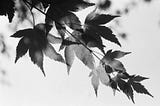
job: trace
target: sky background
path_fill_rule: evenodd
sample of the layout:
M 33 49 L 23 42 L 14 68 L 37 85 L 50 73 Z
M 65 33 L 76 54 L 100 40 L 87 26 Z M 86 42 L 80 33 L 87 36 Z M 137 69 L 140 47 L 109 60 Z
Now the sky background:
M 115 48 L 120 50 L 129 51 L 133 53 L 120 59 L 124 64 L 127 70 L 131 74 L 137 74 L 151 78 L 143 82 L 142 83 L 155 98 L 148 97 L 150 96 L 135 93 L 134 95 L 136 104 L 134 104 L 122 93 L 117 92 L 114 97 L 112 89 L 101 84 L 98 91 L 98 97 L 95 96 L 93 88 L 91 84 L 90 78 L 88 77 L 90 70 L 86 67 L 77 59 L 75 61 L 72 68 L 69 77 L 67 74 L 66 67 L 64 64 L 58 63 L 45 57 L 44 62 L 44 66 L 47 77 L 44 78 L 42 73 L 37 66 L 32 64 L 28 55 L 23 57 L 18 61 L 16 65 L 14 64 L 15 54 L 15 49 L 19 39 L 17 39 L 6 37 L 6 40 L 10 47 L 10 52 L 11 56 L 9 60 L 4 56 L 0 56 L 1 61 L 0 65 L 7 70 L 7 78 L 5 77 L 9 84 L 8 85 L 0 84 L 0 106 L 159 106 L 160 102 L 160 84 L 159 80 L 160 70 L 160 61 L 159 63 L 160 55 L 160 27 L 158 23 L 160 20 L 160 0 L 155 1 L 151 4 L 141 4 L 131 11 L 128 15 L 124 16 L 120 19 L 122 23 L 122 30 L 126 31 L 128 34 L 127 40 L 119 39 L 122 44 L 122 48 L 117 47 L 113 44 L 107 43 L 109 45 L 108 48 Z M 8 22 L 7 18 L 0 17 L 0 32 L 9 36 L 15 32 L 8 31 L 6 23 Z M 123 0 L 119 0 L 115 6 L 115 8 L 122 3 L 123 6 Z M 78 14 L 80 16 L 84 14 L 82 12 Z

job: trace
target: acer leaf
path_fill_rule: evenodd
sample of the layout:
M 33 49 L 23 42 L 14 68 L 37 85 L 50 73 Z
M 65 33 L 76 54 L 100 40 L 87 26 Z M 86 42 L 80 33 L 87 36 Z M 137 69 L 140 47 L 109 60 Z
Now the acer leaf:
M 148 91 L 141 83 L 133 82 L 131 84 L 133 88 L 137 93 L 146 94 L 152 97 L 153 97 Z
M 47 36 L 48 42 L 54 44 L 58 44 L 62 43 L 62 39 L 51 34 L 48 34 Z
M 119 90 L 118 87 L 118 83 L 115 81 L 111 79 L 110 80 L 109 86 L 113 89 L 113 94 L 115 95 L 116 90 L 120 91 Z
M 82 35 L 83 42 L 84 41 L 87 45 L 87 46 L 91 47 L 95 47 L 99 48 L 102 52 L 104 55 L 105 53 L 104 49 L 105 45 L 104 47 L 101 37 L 93 30 L 87 29 L 85 29 L 85 31 Z
M 129 100 L 131 97 L 133 104 L 134 102 L 133 90 L 131 86 L 131 85 L 123 80 L 119 79 L 118 79 L 117 83 L 118 81 L 118 86 L 120 89 L 121 90 L 125 93 Z
M 43 50 L 44 54 L 51 59 L 56 60 L 54 61 L 58 61 L 64 63 L 65 63 L 65 62 L 62 56 L 58 53 L 56 51 L 52 45 L 48 43 L 46 49 Z
M 68 12 L 66 16 L 61 19 L 63 21 L 64 21 L 65 24 L 69 27 L 74 30 L 81 29 L 81 23 L 79 19 L 74 13 L 70 12 Z
M 108 66 L 110 65 L 105 65 L 105 69 L 106 73 L 112 73 L 113 71 L 112 67 Z
M 98 92 L 96 91 L 98 91 L 99 83 L 99 77 L 96 71 L 94 70 L 90 73 L 92 77 L 91 80 L 91 82 L 95 92 L 95 95 L 98 96 Z
M 135 76 L 131 79 L 136 82 L 140 82 L 144 80 L 149 79 L 149 78 L 138 75 L 136 76 Z
M 90 51 L 82 45 L 75 45 L 74 50 L 75 53 L 78 58 L 87 66 L 91 69 L 94 69 L 94 65 L 95 63 L 94 58 Z
M 105 39 L 118 45 L 121 46 L 121 45 L 116 36 L 117 35 L 114 35 L 111 29 L 107 27 L 103 26 L 92 26 L 91 28 L 102 37 Z
M 19 30 L 15 33 L 12 35 L 10 36 L 16 38 L 20 38 L 24 36 L 32 35 L 33 33 L 33 29 L 29 28 L 24 30 Z
M 101 81 L 101 83 L 107 86 L 109 85 L 110 79 L 108 74 L 106 73 L 105 68 L 101 63 L 96 69 L 98 73 L 100 81 Z
M 132 53 L 130 52 L 125 52 L 121 51 L 117 50 L 119 51 L 114 51 L 112 52 L 112 56 L 110 57 L 114 58 L 118 58 L 117 59 L 122 57 L 126 55 Z
M 46 76 L 43 68 L 43 54 L 41 50 L 37 50 L 35 47 L 31 47 L 29 50 L 29 55 L 31 59 L 31 61 L 39 67 L 41 68 L 39 69 L 41 69 L 44 76 Z
M 15 4 L 13 0 L 1 0 L 0 3 L 0 15 L 5 15 L 6 16 L 7 15 L 10 23 L 11 21 L 12 23 L 12 18 L 13 20 L 15 10 L 14 9 Z
M 105 24 L 109 22 L 115 18 L 120 16 L 115 16 L 107 14 L 108 15 L 104 14 L 95 13 L 95 9 L 94 11 L 87 15 L 86 19 L 85 20 L 85 24 L 94 25 L 98 25 Z
M 71 68 L 74 60 L 75 58 L 74 52 L 73 49 L 74 49 L 72 45 L 66 47 L 64 52 L 65 54 L 65 59 L 67 67 L 67 71 L 69 75 L 69 73 Z
M 16 63 L 18 59 L 24 55 L 25 55 L 29 48 L 28 42 L 26 37 L 25 39 L 24 36 L 19 42 L 16 48 L 16 56 L 15 63 Z

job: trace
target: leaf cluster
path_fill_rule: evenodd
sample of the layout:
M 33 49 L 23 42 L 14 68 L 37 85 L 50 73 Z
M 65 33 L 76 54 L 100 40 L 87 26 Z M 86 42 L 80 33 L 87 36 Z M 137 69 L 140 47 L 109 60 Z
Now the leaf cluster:
M 32 62 L 38 66 L 41 70 L 45 77 L 46 74 L 43 67 L 43 63 L 44 55 L 56 61 L 66 64 L 68 75 L 69 73 L 75 58 L 76 57 L 85 65 L 92 70 L 90 74 L 91 78 L 91 82 L 95 91 L 95 94 L 98 95 L 98 89 L 100 82 L 105 85 L 111 87 L 115 92 L 116 90 L 121 91 L 126 94 L 128 98 L 134 102 L 133 91 L 134 91 L 152 96 L 147 90 L 140 82 L 149 78 L 141 77 L 143 76 L 129 75 L 127 72 L 123 64 L 119 59 L 120 58 L 131 53 L 129 52 L 124 52 L 119 50 L 113 51 L 111 50 L 105 51 L 105 46 L 101 40 L 104 39 L 111 42 L 116 44 L 121 47 L 121 43 L 119 41 L 117 37 L 113 32 L 112 29 L 106 26 L 111 21 L 119 16 L 115 15 L 99 13 L 98 14 L 97 9 L 104 9 L 106 6 L 110 6 L 110 1 L 108 0 L 103 4 L 96 5 L 94 3 L 90 3 L 82 0 L 38 0 L 22 0 L 25 4 L 30 6 L 29 8 L 32 13 L 33 7 L 45 15 L 45 23 L 40 23 L 36 25 L 33 25 L 33 28 L 31 28 L 20 30 L 14 33 L 11 37 L 20 38 L 19 42 L 16 49 L 16 54 L 15 63 L 23 56 L 28 52 Z M 4 5 L 0 7 L 0 15 L 8 15 L 9 21 L 11 22 L 15 12 L 14 7 L 15 3 L 11 0 L 3 1 Z M 84 23 L 81 22 L 75 13 L 76 12 L 86 8 L 95 5 L 96 8 L 86 16 Z M 92 49 L 90 49 L 94 47 L 98 48 L 101 51 L 103 55 L 102 59 L 98 57 Z M 60 50 L 64 50 L 64 57 L 59 52 L 54 49 L 54 44 L 60 44 Z M 50 34 L 50 30 L 54 27 L 58 30 L 58 35 L 54 35 Z M 99 64 L 97 67 L 95 64 L 95 57 L 99 59 Z M 39 9 L 39 4 L 41 4 L 46 11 L 44 13 L 40 7 Z M 72 32 L 68 31 L 67 28 L 68 27 L 73 30 Z M 96 6 L 100 6 L 98 8 Z M 33 18 L 34 21 L 34 15 Z

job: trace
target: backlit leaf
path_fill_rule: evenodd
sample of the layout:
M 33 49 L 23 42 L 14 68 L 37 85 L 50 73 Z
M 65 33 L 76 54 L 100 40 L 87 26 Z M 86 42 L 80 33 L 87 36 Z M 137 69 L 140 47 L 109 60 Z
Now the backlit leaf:
M 135 76 L 131 79 L 136 82 L 140 82 L 144 80 L 149 79 L 149 78 L 138 75 L 136 76 Z
M 73 49 L 73 48 L 72 44 L 71 46 L 67 46 L 65 49 L 65 59 L 67 67 L 67 71 L 69 75 L 69 73 L 71 68 L 75 57 Z
M 65 62 L 62 56 L 58 53 L 56 51 L 51 44 L 48 43 L 46 49 L 43 50 L 44 54 L 51 59 L 56 60 L 54 61 L 58 61 L 64 63 Z
M 90 51 L 82 45 L 77 45 L 74 47 L 74 51 L 77 57 L 87 66 L 91 69 L 94 69 L 94 65 L 95 63 L 94 58 Z
M 48 34 L 47 36 L 48 42 L 54 44 L 58 44 L 62 43 L 62 39 L 59 37 L 57 37 L 51 34 Z

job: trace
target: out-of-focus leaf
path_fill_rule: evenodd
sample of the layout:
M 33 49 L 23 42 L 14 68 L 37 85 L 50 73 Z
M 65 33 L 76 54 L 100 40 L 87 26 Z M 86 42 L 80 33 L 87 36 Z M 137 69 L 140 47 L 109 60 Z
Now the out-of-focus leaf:
M 64 63 L 65 62 L 62 56 L 58 53 L 56 51 L 51 44 L 48 43 L 46 49 L 43 50 L 44 54 L 51 59 L 56 60 L 54 61 L 58 61 Z
M 141 83 L 133 82 L 131 84 L 133 88 L 137 93 L 146 94 L 152 97 L 153 97 L 148 91 Z
M 111 5 L 111 1 L 109 0 L 103 0 L 102 2 L 100 1 L 102 3 L 98 3 L 98 8 L 102 9 L 100 10 L 105 10 L 109 8 Z
M 42 51 L 38 50 L 36 50 L 38 49 L 32 46 L 29 50 L 29 55 L 31 59 L 31 61 L 39 67 L 40 67 L 40 68 L 42 71 L 44 76 L 46 76 L 43 68 L 43 55 Z
M 74 51 L 77 57 L 87 66 L 91 69 L 92 69 L 96 68 L 94 66 L 95 63 L 94 58 L 90 51 L 82 45 L 77 45 L 74 47 Z
M 25 55 L 29 48 L 29 44 L 28 46 L 29 41 L 27 41 L 27 38 L 23 37 L 19 42 L 16 48 L 16 56 L 15 63 L 16 63 L 18 59 L 24 55 Z
M 51 34 L 48 34 L 47 36 L 48 42 L 54 44 L 58 44 L 62 43 L 62 39 L 59 37 L 57 37 Z
M 69 47 L 68 45 L 65 49 L 65 59 L 67 67 L 67 71 L 69 75 L 69 73 L 71 68 L 75 57 L 73 49 L 73 46 L 71 44 Z
M 6 16 L 7 15 L 10 23 L 11 21 L 12 23 L 12 18 L 13 20 L 15 10 L 14 9 L 15 4 L 13 0 L 1 0 L 0 3 L 0 15 L 5 15 Z

